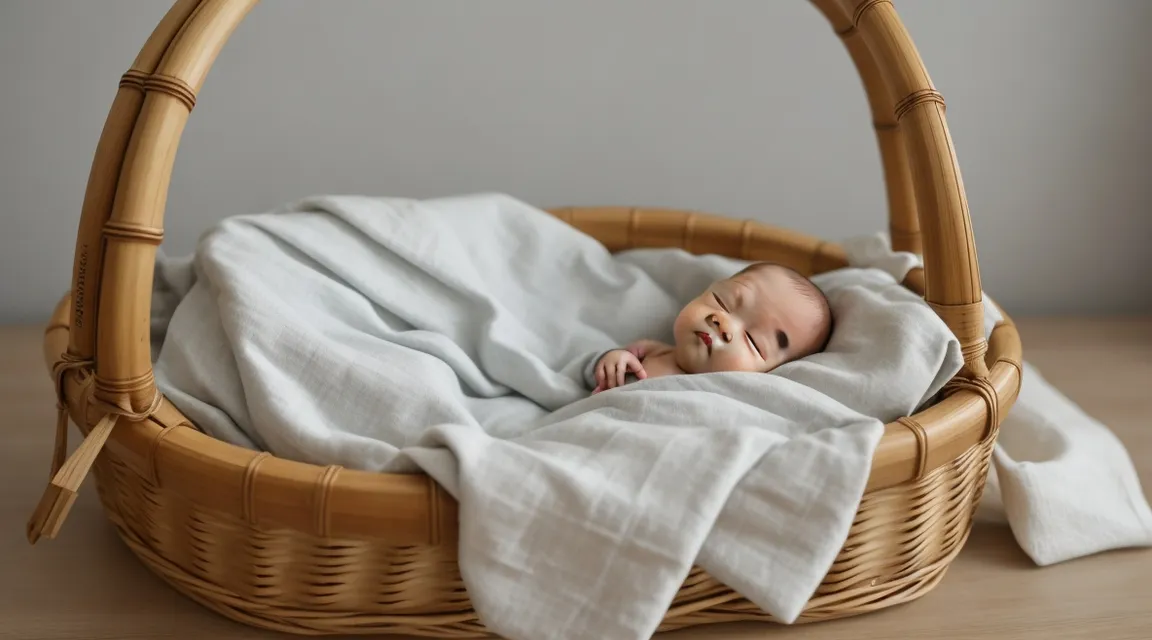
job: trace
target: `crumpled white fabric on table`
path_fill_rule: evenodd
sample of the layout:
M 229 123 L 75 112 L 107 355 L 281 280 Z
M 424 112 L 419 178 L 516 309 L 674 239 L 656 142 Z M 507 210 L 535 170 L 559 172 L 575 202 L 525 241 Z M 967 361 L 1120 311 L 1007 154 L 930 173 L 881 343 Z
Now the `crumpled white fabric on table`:
M 1008 523 L 1019 546 L 1037 565 L 1045 566 L 1101 552 L 1123 548 L 1152 546 L 1152 513 L 1127 449 L 1108 427 L 1084 411 L 1043 377 L 1042 372 L 1028 362 L 1025 344 L 1022 387 L 1012 410 L 1003 418 L 984 495 L 977 516 L 982 521 Z M 851 265 L 882 269 L 901 281 L 909 270 L 922 264 L 914 254 L 892 252 L 886 235 L 880 234 L 850 240 L 844 243 Z M 984 294 L 985 330 L 988 336 L 1003 316 L 995 302 Z

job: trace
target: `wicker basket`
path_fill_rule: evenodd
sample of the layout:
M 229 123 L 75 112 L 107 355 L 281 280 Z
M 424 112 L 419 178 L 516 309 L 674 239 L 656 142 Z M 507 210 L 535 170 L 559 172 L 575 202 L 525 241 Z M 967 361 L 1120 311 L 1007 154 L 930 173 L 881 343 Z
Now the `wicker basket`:
M 175 588 L 215 611 L 246 624 L 304 634 L 403 633 L 444 637 L 469 637 L 489 634 L 473 610 L 457 569 L 457 505 L 428 476 L 379 474 L 303 464 L 228 445 L 202 433 L 156 390 L 151 369 L 149 311 L 155 249 L 161 240 L 166 194 L 179 138 L 211 63 L 256 0 L 179 0 L 159 24 L 122 80 L 95 155 L 79 226 L 71 292 L 59 304 L 46 331 L 45 352 L 60 398 L 52 481 L 28 526 L 29 540 L 55 536 L 90 467 L 108 516 L 132 551 Z M 936 585 L 966 540 L 1001 419 L 1014 401 L 1021 382 L 1019 335 L 1007 320 L 984 341 L 981 287 L 966 201 L 944 116 L 944 107 L 891 3 L 884 0 L 814 0 L 843 40 L 863 79 L 874 120 L 885 175 L 894 248 L 924 253 L 925 269 L 911 272 L 904 285 L 924 296 L 960 340 L 966 364 L 934 405 L 888 425 L 876 454 L 867 489 L 844 547 L 800 619 L 814 621 L 863 613 L 918 598 Z M 552 212 L 614 250 L 636 247 L 681 247 L 694 253 L 777 260 L 808 274 L 844 267 L 845 255 L 837 245 L 748 221 L 678 211 L 619 208 L 576 208 Z M 772 618 L 698 568 L 689 575 L 667 613 L 662 630 L 714 622 Z M 86 440 L 65 460 L 68 418 L 78 425 Z

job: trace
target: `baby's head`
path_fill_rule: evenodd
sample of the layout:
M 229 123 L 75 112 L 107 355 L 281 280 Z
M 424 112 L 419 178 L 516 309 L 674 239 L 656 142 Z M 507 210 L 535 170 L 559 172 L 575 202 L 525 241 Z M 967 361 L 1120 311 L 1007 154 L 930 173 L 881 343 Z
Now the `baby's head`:
M 681 310 L 674 323 L 675 355 L 677 365 L 687 373 L 731 371 L 768 372 L 783 364 L 824 350 L 832 332 L 832 315 L 827 298 L 815 284 L 792 269 L 773 263 L 755 263 L 733 276 L 715 283 Z

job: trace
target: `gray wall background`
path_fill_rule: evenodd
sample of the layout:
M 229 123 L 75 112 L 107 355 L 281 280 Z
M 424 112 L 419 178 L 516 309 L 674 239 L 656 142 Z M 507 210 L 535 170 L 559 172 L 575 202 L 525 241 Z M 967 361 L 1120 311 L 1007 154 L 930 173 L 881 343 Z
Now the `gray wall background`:
M 316 192 L 423 197 L 499 189 L 542 206 L 569 204 L 626 204 L 692 208 L 763 220 L 835 239 L 883 229 L 885 206 L 880 167 L 863 92 L 847 55 L 818 12 L 802 0 L 586 0 L 576 1 L 265 0 L 240 27 L 209 76 L 180 147 L 168 205 L 166 251 L 187 254 L 203 230 L 223 216 L 261 210 Z M 948 115 L 969 197 L 986 289 L 1016 314 L 1146 312 L 1152 310 L 1152 218 L 1150 90 L 1152 2 L 1143 0 L 907 0 L 896 4 L 949 108 Z M 120 76 L 170 3 L 164 0 L 0 0 L 0 281 L 0 322 L 41 322 L 69 283 L 74 234 L 91 157 Z

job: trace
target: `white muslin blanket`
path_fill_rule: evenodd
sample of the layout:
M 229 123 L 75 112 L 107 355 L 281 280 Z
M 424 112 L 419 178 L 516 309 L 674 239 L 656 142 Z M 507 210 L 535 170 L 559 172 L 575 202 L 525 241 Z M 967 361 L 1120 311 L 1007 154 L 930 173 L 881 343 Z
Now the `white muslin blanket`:
M 652 634 L 694 562 L 782 620 L 794 620 L 835 559 L 854 517 L 884 424 L 928 401 L 962 365 L 958 343 L 933 312 L 882 269 L 846 269 L 823 277 L 839 326 L 827 352 L 765 374 L 730 373 L 654 378 L 592 396 L 591 366 L 602 352 L 642 337 L 671 341 L 671 321 L 684 303 L 746 263 L 674 250 L 640 250 L 613 257 L 599 242 L 541 211 L 501 194 L 427 200 L 319 196 L 269 213 L 228 218 L 205 234 L 191 258 L 158 260 L 154 301 L 155 372 L 162 391 L 204 430 L 218 439 L 300 461 L 382 471 L 425 471 L 460 502 L 459 568 L 478 613 L 491 630 L 508 638 L 647 638 Z
M 714 280 L 734 273 L 747 263 L 664 248 L 609 254 L 600 243 L 537 209 L 504 195 L 484 194 L 432 200 L 335 196 L 310 198 L 268 213 L 228 218 L 205 234 L 192 257 L 158 259 L 153 304 L 153 350 L 158 386 L 212 437 L 291 459 L 367 470 L 428 473 L 460 502 L 459 563 L 470 596 L 486 626 L 506 638 L 648 638 L 694 562 L 785 622 L 794 620 L 829 568 L 854 517 L 884 423 L 911 412 L 934 396 L 962 363 L 957 340 L 923 301 L 897 284 L 917 258 L 889 252 L 881 236 L 847 243 L 856 266 L 816 277 L 829 296 L 839 324 L 826 352 L 764 374 L 730 373 L 654 378 L 592 396 L 591 366 L 604 351 L 644 337 L 671 341 L 671 322 L 680 307 Z M 1134 472 L 1126 475 L 1115 443 L 1074 457 L 1077 471 L 1108 463 L 1107 479 L 1047 504 L 1062 480 L 997 447 L 997 469 L 1005 513 L 1026 550 L 1030 539 L 1038 562 L 1147 540 L 1152 529 Z M 1067 520 L 1080 512 L 1097 516 L 1069 535 Z M 1130 503 L 1132 518 L 1108 508 Z

